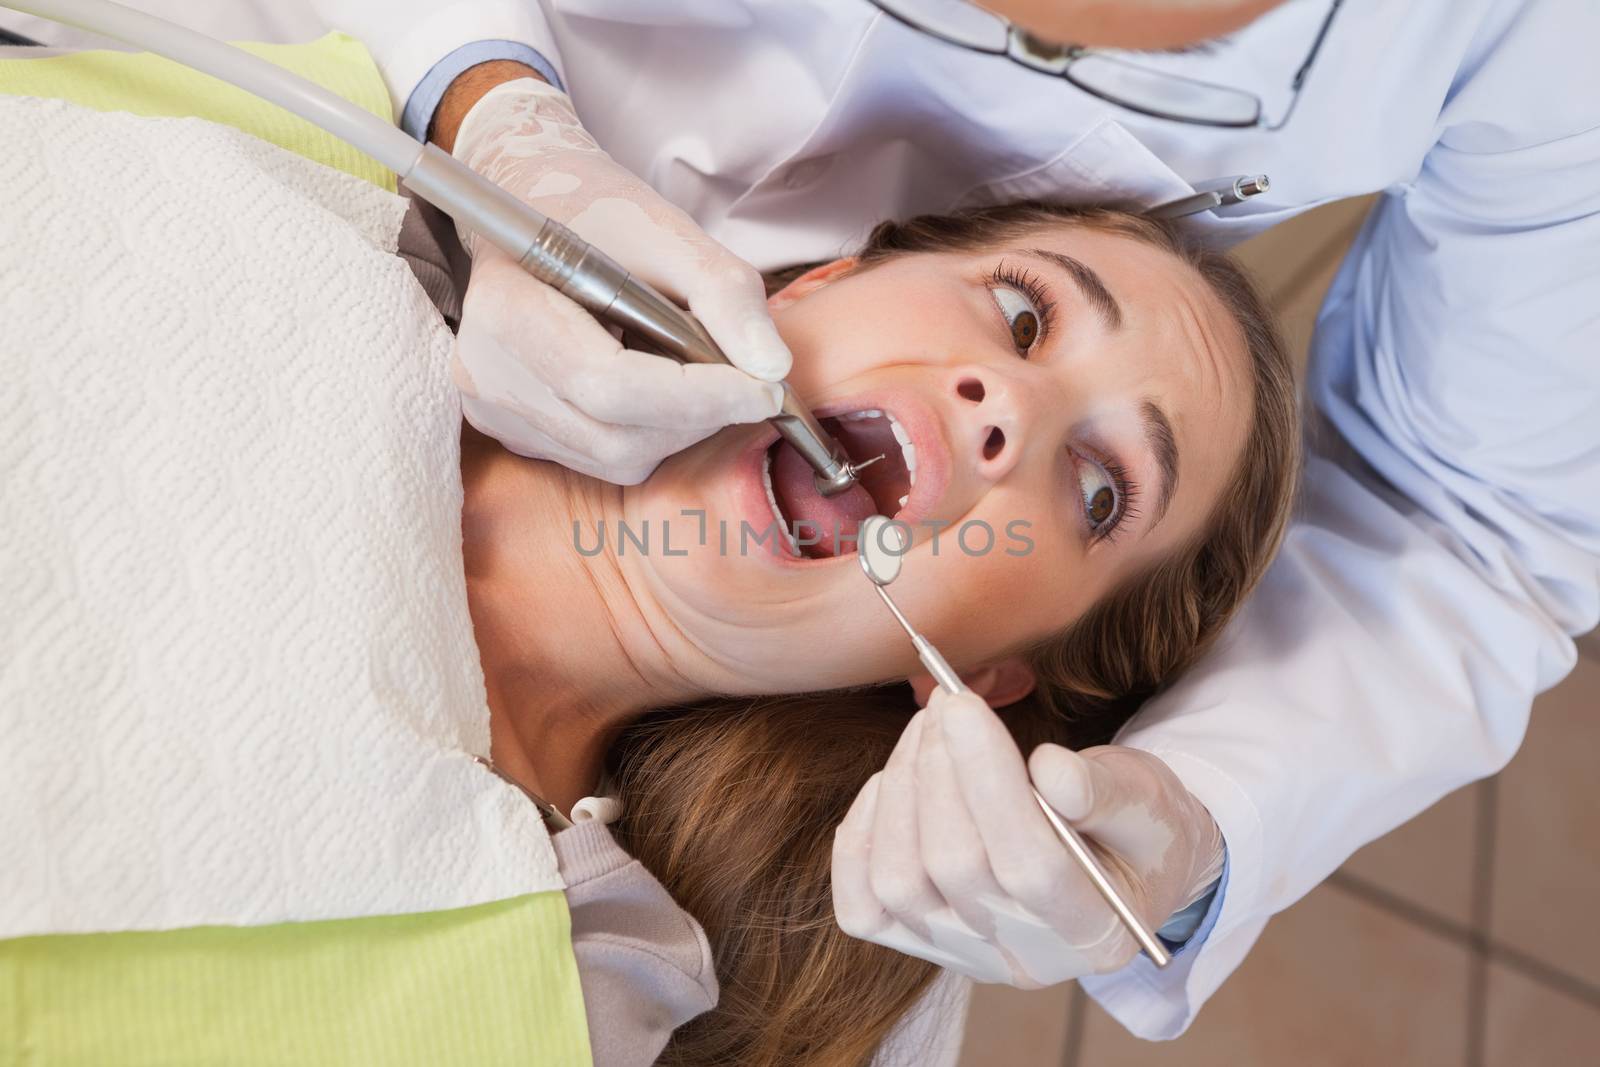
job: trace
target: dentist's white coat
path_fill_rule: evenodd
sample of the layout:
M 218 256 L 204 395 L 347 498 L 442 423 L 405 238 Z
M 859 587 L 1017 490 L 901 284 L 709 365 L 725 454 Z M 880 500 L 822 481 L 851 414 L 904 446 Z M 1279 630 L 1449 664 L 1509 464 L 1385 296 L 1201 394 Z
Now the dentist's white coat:
M 1313 347 L 1311 395 L 1324 417 L 1322 457 L 1309 462 L 1303 514 L 1267 581 L 1216 654 L 1140 715 L 1118 740 L 1159 753 L 1214 814 L 1226 838 L 1232 868 L 1221 915 L 1206 941 L 1165 972 L 1142 961 L 1084 984 L 1131 1031 L 1150 1038 L 1177 1035 L 1245 954 L 1269 917 L 1304 894 L 1353 852 L 1462 784 L 1497 771 L 1521 742 L 1532 697 L 1571 669 L 1575 635 L 1600 620 L 1600 72 L 1600 6 L 1588 0 L 1347 0 L 1288 126 L 1279 132 L 1214 130 L 1144 119 L 1002 60 L 961 51 L 906 29 L 861 0 L 555 0 L 543 6 L 517 0 L 319 0 L 324 15 L 374 49 L 400 107 L 430 65 L 461 44 L 494 37 L 526 42 L 557 64 L 584 121 L 603 146 L 740 255 L 763 268 L 825 258 L 847 249 L 882 218 L 1025 197 L 1168 199 L 1215 175 L 1268 172 L 1271 193 L 1200 225 L 1226 245 L 1327 200 L 1384 190 L 1324 306 Z M 1275 117 L 1327 5 L 1323 0 L 1292 0 L 1212 53 L 1146 59 L 1261 92 Z

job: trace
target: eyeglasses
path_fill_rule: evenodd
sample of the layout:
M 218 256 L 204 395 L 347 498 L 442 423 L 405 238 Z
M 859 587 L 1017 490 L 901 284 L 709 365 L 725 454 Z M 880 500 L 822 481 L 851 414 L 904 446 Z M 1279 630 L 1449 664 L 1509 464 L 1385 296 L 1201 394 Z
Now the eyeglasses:
M 1077 88 L 1110 103 L 1148 116 L 1186 123 L 1218 127 L 1280 129 L 1290 118 L 1313 63 L 1344 0 L 1333 0 L 1308 53 L 1292 78 L 1290 103 L 1278 121 L 1267 122 L 1261 97 L 1246 90 L 1230 88 L 1143 66 L 1108 53 L 1081 46 L 1053 44 L 1041 40 L 1007 20 L 964 0 L 870 0 L 877 8 L 911 28 L 961 48 L 1007 58 L 1036 72 L 1062 77 Z

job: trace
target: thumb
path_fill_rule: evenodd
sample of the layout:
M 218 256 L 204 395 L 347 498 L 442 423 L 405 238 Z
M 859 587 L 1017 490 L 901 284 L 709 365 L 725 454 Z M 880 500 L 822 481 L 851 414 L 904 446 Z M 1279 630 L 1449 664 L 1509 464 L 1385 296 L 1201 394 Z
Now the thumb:
M 1042 746 L 1030 757 L 1030 772 L 1041 795 L 1073 825 L 1122 860 L 1140 878 L 1157 911 L 1167 915 L 1197 898 L 1220 875 L 1226 855 L 1220 831 L 1209 813 L 1158 756 L 1119 746 L 1103 746 L 1076 753 L 1051 745 Z
M 1154 768 L 1148 765 L 1144 754 L 1110 745 L 1077 753 L 1050 744 L 1037 750 L 1030 759 L 1030 774 L 1045 800 L 1074 826 L 1137 867 L 1160 863 L 1182 826 L 1182 813 L 1173 809 L 1173 797 Z
M 790 373 L 793 360 L 772 319 L 767 303 L 764 283 L 754 268 L 735 260 L 730 265 L 709 267 L 705 272 L 704 281 L 692 287 L 687 295 L 689 307 L 734 366 L 755 377 L 778 382 Z
M 1029 774 L 1034 784 L 1049 805 L 1064 818 L 1075 823 L 1087 819 L 1098 806 L 1118 791 L 1113 775 L 1076 752 L 1056 744 L 1046 743 L 1038 746 L 1028 758 Z

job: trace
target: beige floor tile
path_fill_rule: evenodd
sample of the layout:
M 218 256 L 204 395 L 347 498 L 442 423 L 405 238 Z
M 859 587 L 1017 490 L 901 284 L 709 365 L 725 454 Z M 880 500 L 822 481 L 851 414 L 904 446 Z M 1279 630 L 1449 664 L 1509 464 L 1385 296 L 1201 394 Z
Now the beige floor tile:
M 1465 1055 L 1469 952 L 1462 945 L 1433 935 L 1336 888 L 1324 886 L 1272 922 L 1242 967 L 1205 1007 L 1188 1033 L 1172 1043 L 1143 1043 L 1131 1037 L 1097 1007 L 1090 1007 L 1078 1067 L 1301 1067 L 1373 1067 L 1379 1065 L 1456 1065 Z
M 1488 992 L 1484 1067 L 1569 1067 L 1600 1062 L 1600 1009 L 1550 988 L 1506 967 L 1496 964 L 1490 967 Z
M 974 987 L 959 1067 L 1060 1067 L 1065 1050 L 1071 997 L 1076 986 L 1068 984 L 1043 990 L 1026 992 L 1002 986 L 978 985 Z
M 1360 224 L 1370 207 L 1371 197 L 1328 204 L 1282 224 L 1233 250 L 1256 278 L 1278 315 L 1288 347 L 1298 372 L 1303 373 L 1310 341 L 1321 303 Z
M 1343 867 L 1344 872 L 1387 891 L 1407 901 L 1465 925 L 1472 923 L 1473 880 L 1476 861 L 1477 816 L 1480 786 L 1474 785 L 1451 794 L 1421 815 L 1356 853 Z
M 1524 746 L 1500 777 L 1491 922 L 1493 937 L 1595 985 L 1600 985 L 1600 923 L 1596 922 L 1596 905 L 1600 900 L 1600 786 L 1596 773 L 1596 756 L 1600 751 L 1600 662 L 1581 656 L 1573 675 L 1536 701 Z
M 1286 345 L 1298 375 L 1304 380 L 1312 337 L 1324 297 L 1336 274 L 1348 245 L 1347 241 L 1330 246 L 1321 259 L 1308 263 L 1300 284 L 1273 301 Z
M 1275 298 L 1284 296 L 1286 288 L 1297 288 L 1305 264 L 1322 254 L 1325 246 L 1344 235 L 1352 235 L 1370 208 L 1374 198 L 1362 197 L 1331 203 L 1304 213 L 1269 230 L 1236 247 L 1232 250 L 1252 272 L 1268 294 Z

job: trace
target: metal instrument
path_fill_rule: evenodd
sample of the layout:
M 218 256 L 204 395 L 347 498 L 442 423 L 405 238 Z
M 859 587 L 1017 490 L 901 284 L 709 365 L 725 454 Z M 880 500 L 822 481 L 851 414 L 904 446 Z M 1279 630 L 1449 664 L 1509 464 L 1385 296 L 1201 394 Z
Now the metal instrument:
M 520 267 L 602 318 L 643 339 L 650 348 L 685 363 L 731 363 L 697 319 L 560 223 L 542 215 L 429 144 L 415 168 L 401 179 L 411 191 L 453 215 L 450 204 L 485 195 L 484 185 L 509 202 L 503 217 L 493 219 L 489 228 L 477 231 L 517 258 Z M 782 410 L 769 421 L 814 470 L 816 485 L 822 496 L 833 496 L 856 484 L 859 470 L 881 456 L 856 465 L 784 381 Z
M 1232 176 L 1202 184 L 1194 194 L 1158 205 L 1147 212 L 1150 217 L 1166 219 L 1180 218 L 1240 203 L 1270 190 L 1270 180 L 1266 174 Z
M 727 357 L 692 316 L 562 224 L 547 217 L 462 164 L 434 144 L 420 144 L 404 132 L 320 86 L 228 44 L 109 0 L 5 0 L 5 6 L 117 39 L 205 73 L 271 101 L 353 145 L 395 172 L 402 184 L 470 230 L 502 249 L 537 279 L 552 286 L 596 315 L 642 338 L 660 352 L 684 362 L 729 363 Z M 783 406 L 771 423 L 815 471 L 817 489 L 825 496 L 835 495 L 855 484 L 859 468 L 821 425 L 785 382 Z

